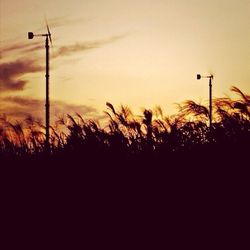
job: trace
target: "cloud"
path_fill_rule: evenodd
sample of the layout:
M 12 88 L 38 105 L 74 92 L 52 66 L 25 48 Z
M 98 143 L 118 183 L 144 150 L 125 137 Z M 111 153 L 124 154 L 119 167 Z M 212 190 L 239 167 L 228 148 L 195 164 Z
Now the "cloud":
M 0 92 L 13 91 L 19 91 L 24 89 L 28 81 L 21 78 L 26 74 L 38 72 L 44 70 L 44 67 L 38 65 L 38 61 L 42 58 L 37 57 L 36 61 L 28 59 L 20 59 L 11 62 L 7 62 L 0 64 Z M 54 58 L 61 56 L 68 56 L 84 51 L 92 49 L 98 48 L 104 45 L 115 41 L 122 38 L 124 36 L 116 36 L 105 40 L 101 40 L 85 42 L 78 43 L 71 45 L 59 47 L 57 50 L 54 49 L 51 57 Z M 18 50 L 24 53 L 28 54 L 41 49 L 45 46 L 39 42 L 40 43 L 34 43 L 31 45 L 15 44 L 11 46 L 3 48 L 0 52 L 10 52 L 14 50 Z
M 53 50 L 52 57 L 55 58 L 59 56 L 69 56 L 75 53 L 81 52 L 93 49 L 99 48 L 107 44 L 109 44 L 116 41 L 121 39 L 127 36 L 128 35 L 117 35 L 119 36 L 114 36 L 106 39 L 91 41 L 78 42 L 74 44 L 62 46 L 57 48 L 56 49 L 56 45 Z M 7 46 L 4 47 L 0 49 L 0 55 L 6 54 L 16 52 L 18 53 L 27 55 L 27 53 L 31 53 L 44 49 L 44 42 L 38 41 L 34 42 L 33 40 L 31 44 L 30 42 L 24 43 L 17 43 Z
M 106 45 L 121 39 L 125 37 L 125 35 L 122 35 L 118 36 L 114 36 L 107 39 L 101 40 L 92 41 L 86 42 L 81 42 L 70 45 L 60 47 L 56 52 L 55 50 L 53 57 L 55 58 L 59 56 L 68 56 L 72 54 L 82 52 L 88 50 L 99 48 L 102 46 Z
M 0 98 L 0 114 L 5 114 L 9 117 L 13 119 L 23 120 L 28 116 L 32 116 L 37 119 L 44 121 L 45 111 L 45 101 L 40 99 L 36 99 L 27 97 L 13 96 L 9 96 Z M 56 121 L 60 117 L 66 114 L 73 114 L 78 113 L 88 118 L 98 118 L 99 116 L 98 112 L 94 107 L 86 105 L 79 105 L 71 104 L 61 101 L 52 101 L 50 106 L 51 118 L 52 123 Z
M 21 78 L 29 73 L 41 72 L 45 69 L 37 63 L 42 59 L 37 55 L 36 60 L 24 59 L 17 59 L 17 61 L 7 62 L 0 64 L 0 93 L 11 91 L 19 91 L 23 90 L 28 82 L 28 80 Z M 57 51 L 55 47 L 51 56 L 52 58 L 56 58 L 60 56 L 68 56 L 79 53 L 85 51 L 98 48 L 107 44 L 114 42 L 123 38 L 128 35 L 121 35 L 117 36 L 114 36 L 106 39 L 93 41 L 81 42 L 72 45 L 62 46 L 57 49 Z M 21 54 L 25 53 L 26 56 L 31 54 L 33 57 L 33 52 L 44 48 L 44 44 L 40 42 L 34 42 L 25 44 L 21 44 L 17 43 L 10 46 L 1 49 L 0 53 L 6 53 L 14 51 L 20 52 Z
M 42 71 L 44 68 L 37 64 L 37 62 L 33 60 L 25 59 L 21 59 L 14 61 L 0 64 L 0 92 L 13 91 L 23 90 L 24 89 L 26 84 L 27 84 L 27 80 L 25 80 L 19 78 L 28 73 L 33 73 Z
M 31 42 L 23 43 L 16 43 L 9 46 L 7 46 L 0 48 L 0 53 L 1 55 L 13 52 L 14 51 L 22 51 L 24 52 L 29 51 L 33 51 L 32 48 L 44 48 L 44 47 L 43 43 L 41 46 L 41 41 L 36 41 L 38 42 L 34 42 L 30 43 Z
M 52 113 L 53 111 L 56 116 L 56 114 L 60 114 L 75 113 L 91 115 L 89 114 L 94 114 L 98 111 L 96 109 L 90 106 L 84 105 L 80 105 L 70 104 L 60 101 L 55 101 L 53 102 L 52 103 Z
M 23 52 L 26 53 L 35 52 L 39 50 L 44 49 L 44 44 L 39 43 L 41 44 L 37 45 L 34 45 L 24 49 Z
M 114 36 L 106 39 L 91 41 L 78 42 L 74 44 L 62 46 L 57 48 L 56 50 L 56 45 L 54 48 L 52 57 L 55 58 L 59 56 L 68 56 L 78 52 L 99 48 L 107 44 L 109 44 L 116 41 L 121 39 L 127 36 L 128 35 L 117 35 L 119 36 Z M 32 53 L 36 51 L 44 49 L 44 42 L 40 41 L 32 41 L 32 43 L 27 41 L 27 43 L 17 43 L 7 46 L 4 47 L 0 49 L 0 53 L 1 57 L 5 54 L 16 52 L 23 54 Z

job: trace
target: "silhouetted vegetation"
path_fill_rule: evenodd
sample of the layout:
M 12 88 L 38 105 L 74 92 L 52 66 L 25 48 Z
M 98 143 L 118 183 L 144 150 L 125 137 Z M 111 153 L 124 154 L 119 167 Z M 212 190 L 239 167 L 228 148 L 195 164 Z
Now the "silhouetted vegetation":
M 213 99 L 213 123 L 210 129 L 208 125 L 208 111 L 206 107 L 189 100 L 179 105 L 179 111 L 177 115 L 169 116 L 164 115 L 161 108 L 157 106 L 154 110 L 144 109 L 142 116 L 135 116 L 127 106 L 121 106 L 118 110 L 110 103 L 106 103 L 108 122 L 106 126 L 100 126 L 98 121 L 84 119 L 80 114 L 70 115 L 57 121 L 54 127 L 51 127 L 51 151 L 49 157 L 45 151 L 45 137 L 43 124 L 30 117 L 21 122 L 11 123 L 6 116 L 2 115 L 0 121 L 0 154 L 2 159 L 10 158 L 15 159 L 43 158 L 58 159 L 81 159 L 80 163 L 88 163 L 97 161 L 101 164 L 107 161 L 116 165 L 123 164 L 128 161 L 142 164 L 162 160 L 166 162 L 184 160 L 183 157 L 192 158 L 192 161 L 202 163 L 206 157 L 208 161 L 223 154 L 228 156 L 234 154 L 248 160 L 247 151 L 250 147 L 250 96 L 243 93 L 236 87 L 232 87 L 232 91 L 236 92 L 239 98 L 235 100 L 228 98 Z
M 141 116 L 135 116 L 127 106 L 121 106 L 118 110 L 111 104 L 107 102 L 107 126 L 101 126 L 97 121 L 84 119 L 78 114 L 60 119 L 51 130 L 51 155 L 45 153 L 45 129 L 40 122 L 30 117 L 22 122 L 10 123 L 5 115 L 1 117 L 0 140 L 0 169 L 8 172 L 0 175 L 5 182 L 3 194 L 6 198 L 5 204 L 10 215 L 7 223 L 20 221 L 21 232 L 29 219 L 45 231 L 54 231 L 53 223 L 64 230 L 66 223 L 79 222 L 80 228 L 85 227 L 89 231 L 98 229 L 104 235 L 111 226 L 116 232 L 111 236 L 119 239 L 120 231 L 116 228 L 120 228 L 137 236 L 139 230 L 157 229 L 165 236 L 164 228 L 169 227 L 170 231 L 177 231 L 181 228 L 186 235 L 192 228 L 196 228 L 195 238 L 204 236 L 204 228 L 210 232 L 214 232 L 221 237 L 221 224 L 229 230 L 234 227 L 238 229 L 238 221 L 245 221 L 244 213 L 248 213 L 247 207 L 249 191 L 250 108 L 250 96 L 244 94 L 234 86 L 232 90 L 239 94 L 239 99 L 221 98 L 214 100 L 213 125 L 209 128 L 207 108 L 192 101 L 187 101 L 179 106 L 179 114 L 166 117 L 160 107 L 151 110 L 145 109 Z

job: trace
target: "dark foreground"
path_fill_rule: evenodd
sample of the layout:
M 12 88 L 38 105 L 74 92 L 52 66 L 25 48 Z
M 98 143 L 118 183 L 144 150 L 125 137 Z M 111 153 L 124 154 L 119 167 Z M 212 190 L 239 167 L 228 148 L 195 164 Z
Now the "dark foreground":
M 134 248 L 140 249 L 143 243 L 154 249 L 163 240 L 164 248 L 174 241 L 175 249 L 180 249 L 181 245 L 196 247 L 202 249 L 206 246 L 214 247 L 213 242 L 217 241 L 217 248 L 223 248 L 226 241 L 237 246 L 243 243 L 227 235 L 238 232 L 243 239 L 247 234 L 244 228 L 248 225 L 245 216 L 248 212 L 249 194 L 249 148 L 239 147 L 229 147 L 222 149 L 218 147 L 187 151 L 170 154 L 159 153 L 129 156 L 121 152 L 116 155 L 83 153 L 61 154 L 48 157 L 44 156 L 13 158 L 6 157 L 1 159 L 2 207 L 2 216 L 7 222 L 2 224 L 6 235 L 15 235 L 15 241 L 9 240 L 10 245 L 19 241 L 19 246 L 26 244 L 32 247 L 45 244 L 47 240 L 52 241 L 52 248 L 57 248 L 58 241 L 72 248 L 76 241 L 80 239 L 82 248 L 91 242 L 91 249 L 99 249 L 98 246 L 108 246 L 118 249 L 123 248 L 127 249 Z M 72 233 L 74 241 L 68 240 Z

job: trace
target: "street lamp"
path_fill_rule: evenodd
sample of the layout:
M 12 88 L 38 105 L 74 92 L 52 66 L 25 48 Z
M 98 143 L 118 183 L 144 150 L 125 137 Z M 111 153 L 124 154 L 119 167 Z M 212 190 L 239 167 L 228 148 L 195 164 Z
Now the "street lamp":
M 49 40 L 52 45 L 51 33 L 47 24 L 47 29 L 48 33 L 42 34 L 35 34 L 32 32 L 28 32 L 28 39 L 33 39 L 35 36 L 40 37 L 45 37 L 46 58 L 46 72 L 45 76 L 46 80 L 46 97 L 45 112 L 46 130 L 46 134 L 45 149 L 48 154 L 50 151 L 49 133 L 50 121 L 50 110 L 49 91 Z
M 212 121 L 212 83 L 213 75 L 206 76 L 202 76 L 199 74 L 197 74 L 197 80 L 200 80 L 202 78 L 209 78 L 209 126 L 211 129 Z

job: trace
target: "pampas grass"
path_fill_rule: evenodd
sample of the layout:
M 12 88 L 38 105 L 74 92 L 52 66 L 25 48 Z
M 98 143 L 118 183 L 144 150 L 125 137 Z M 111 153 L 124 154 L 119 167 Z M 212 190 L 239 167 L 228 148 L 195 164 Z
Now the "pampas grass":
M 148 109 L 144 109 L 141 116 L 135 116 L 129 107 L 123 106 L 116 108 L 110 103 L 106 102 L 107 110 L 103 112 L 106 114 L 108 122 L 106 126 L 101 127 L 97 120 L 86 120 L 79 114 L 72 115 L 68 114 L 66 118 L 60 118 L 54 126 L 50 128 L 51 156 L 61 154 L 65 156 L 70 155 L 104 157 L 109 156 L 123 161 L 123 157 L 132 157 L 140 155 L 143 157 L 162 154 L 170 154 L 178 152 L 194 150 L 208 146 L 214 147 L 218 146 L 226 148 L 230 145 L 235 145 L 245 147 L 250 146 L 250 96 L 245 94 L 235 86 L 230 89 L 237 94 L 239 98 L 236 101 L 229 98 L 220 98 L 213 100 L 214 112 L 213 116 L 214 120 L 211 128 L 208 127 L 208 108 L 191 100 L 186 101 L 179 105 L 179 112 L 173 116 L 165 116 L 162 110 L 159 106 L 152 110 Z M 36 120 L 30 116 L 23 121 L 10 122 L 5 115 L 0 116 L 0 156 L 8 155 L 9 156 L 26 157 L 45 154 L 45 129 L 41 122 Z

